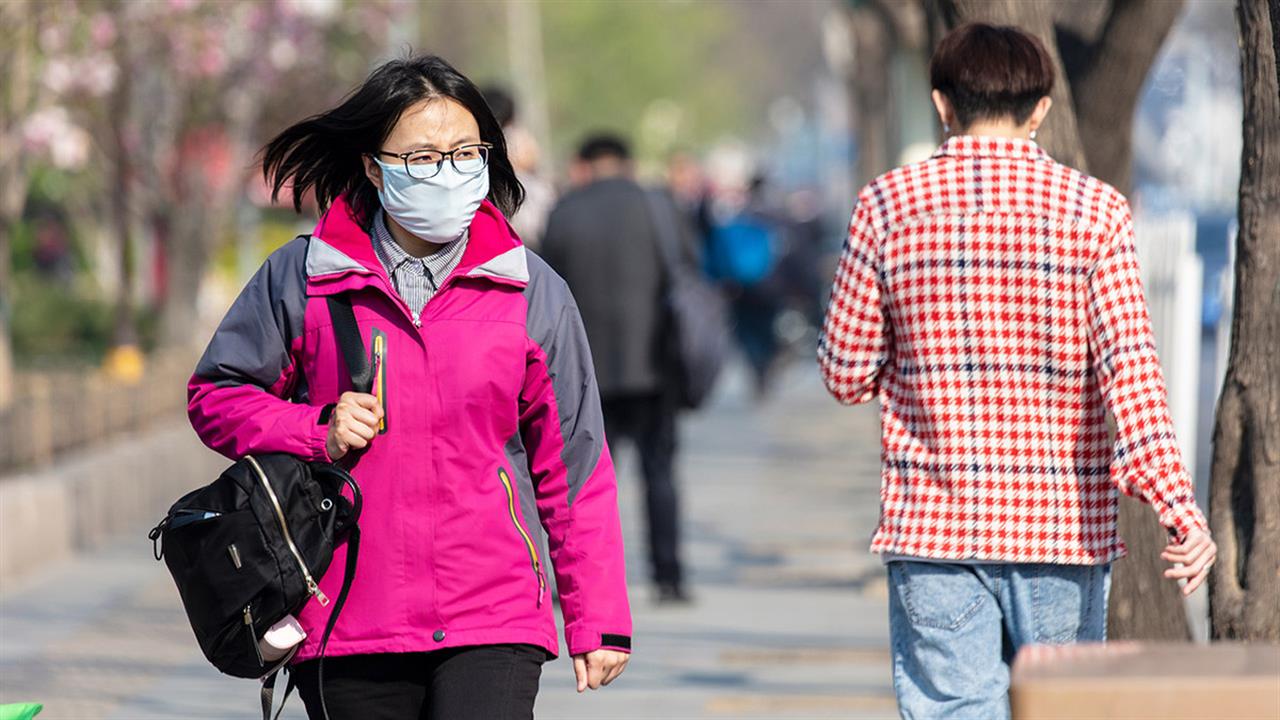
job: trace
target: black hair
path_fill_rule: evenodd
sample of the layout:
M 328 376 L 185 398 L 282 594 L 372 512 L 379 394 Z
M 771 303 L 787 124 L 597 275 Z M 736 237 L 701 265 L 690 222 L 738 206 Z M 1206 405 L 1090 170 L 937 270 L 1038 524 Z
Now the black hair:
M 261 150 L 263 174 L 272 188 L 272 202 L 276 201 L 282 190 L 290 185 L 295 210 L 299 212 L 307 192 L 313 190 L 322 211 L 345 193 L 358 218 L 366 222 L 380 205 L 376 188 L 366 176 L 362 156 L 377 152 L 406 109 L 424 99 L 442 97 L 456 101 L 472 114 L 478 125 L 481 141 L 492 144 L 488 168 L 490 183 L 488 199 L 510 218 L 524 201 L 524 191 L 509 160 L 503 131 L 477 87 L 443 58 L 427 54 L 387 62 L 373 71 L 361 86 L 349 93 L 339 106 L 303 120 L 281 132 Z
M 578 159 L 589 162 L 605 158 L 614 158 L 620 160 L 628 160 L 631 156 L 629 147 L 626 141 L 618 135 L 603 132 L 593 134 L 587 137 L 580 146 L 577 155 Z
M 487 86 L 482 89 L 483 96 L 498 122 L 504 128 L 508 126 L 515 120 L 517 114 L 514 98 L 504 89 L 497 86 Z
M 1052 61 L 1044 45 L 1035 35 L 1016 27 L 969 23 L 952 30 L 939 44 L 932 57 L 930 65 L 931 85 L 951 101 L 960 130 L 967 128 L 976 120 L 1012 117 L 1019 126 L 1027 121 L 1041 98 L 1049 95 L 1055 82 L 1055 73 Z

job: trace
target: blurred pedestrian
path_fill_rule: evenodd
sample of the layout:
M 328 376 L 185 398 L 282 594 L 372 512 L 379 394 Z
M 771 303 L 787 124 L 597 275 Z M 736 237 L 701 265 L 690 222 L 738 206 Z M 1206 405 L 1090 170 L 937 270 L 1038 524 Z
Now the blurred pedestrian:
M 556 200 L 556 189 L 541 164 L 542 151 L 536 138 L 519 120 L 516 103 L 510 93 L 496 86 L 484 89 L 483 95 L 501 126 L 508 143 L 509 155 L 517 176 L 525 191 L 525 200 L 511 219 L 512 226 L 526 246 L 536 250 L 540 246 L 541 238 L 550 211 Z
M 645 485 L 650 564 L 659 602 L 687 601 L 680 552 L 680 513 L 675 474 L 676 418 L 680 403 L 677 372 L 668 338 L 659 232 L 647 191 L 633 179 L 629 147 L 623 139 L 603 133 L 586 139 L 578 152 L 574 172 L 582 186 L 564 196 L 551 213 L 542 249 L 547 260 L 565 279 L 581 303 L 583 321 L 596 364 L 608 437 L 615 443 L 624 438 L 634 441 L 639 452 Z M 671 213 L 677 212 L 667 195 Z
M 1052 160 L 1033 140 L 1051 105 L 1054 66 L 1039 39 L 1017 28 L 972 24 L 956 29 L 940 42 L 930 65 L 933 101 L 949 137 L 930 159 L 883 174 L 860 193 L 836 279 L 818 356 L 828 388 L 843 403 L 881 399 L 883 486 L 880 523 L 871 546 L 887 563 L 895 688 L 903 718 L 1008 718 L 1009 661 L 1022 646 L 1104 640 L 1111 562 L 1125 554 L 1117 529 L 1117 489 L 1150 504 L 1172 537 L 1162 557 L 1175 565 L 1165 577 L 1187 580 L 1186 595 L 1202 584 L 1217 552 L 1178 449 L 1139 276 L 1129 204 L 1114 188 Z M 1115 442 L 1108 441 L 1107 410 L 1116 420 Z
M 385 63 L 337 107 L 286 128 L 264 148 L 264 169 L 276 195 L 289 187 L 296 210 L 313 191 L 324 212 L 314 232 L 277 249 L 250 281 L 219 326 L 189 384 L 189 416 L 200 438 L 226 456 L 278 452 L 347 465 L 363 489 L 362 548 L 350 594 L 328 645 L 323 687 L 319 684 L 318 643 L 333 605 L 308 601 L 297 617 L 307 634 L 291 673 L 312 718 L 532 718 L 542 665 L 559 650 L 542 555 L 546 531 L 579 692 L 611 683 L 627 665 L 631 631 L 615 481 L 587 344 L 573 299 L 562 281 L 507 228 L 524 195 L 507 155 L 504 135 L 477 88 L 441 58 L 425 55 Z M 326 306 L 329 295 L 345 297 L 373 354 L 377 394 L 354 393 Z M 328 573 L 319 581 L 321 593 L 336 597 L 343 573 Z M 345 544 L 336 550 L 331 567 L 344 567 Z
M 715 224 L 708 239 L 707 257 L 708 273 L 722 284 L 731 301 L 734 334 L 752 372 L 756 397 L 761 400 L 767 395 L 777 370 L 781 347 L 776 326 L 779 313 L 783 307 L 785 290 L 782 277 L 778 273 L 779 259 L 785 244 L 786 222 L 768 205 L 766 177 L 757 173 L 747 187 L 745 203 L 734 209 L 728 220 Z
M 685 151 L 673 153 L 668 160 L 666 171 L 667 184 L 671 195 L 686 221 L 695 231 L 699 249 L 704 247 L 713 225 L 711 217 L 711 191 L 705 174 L 697 157 Z
M 820 195 L 811 189 L 801 189 L 788 194 L 786 206 L 786 242 L 779 261 L 779 272 L 787 307 L 798 312 L 810 329 L 810 342 L 823 319 L 827 287 L 821 273 L 823 258 L 832 235 L 824 217 Z

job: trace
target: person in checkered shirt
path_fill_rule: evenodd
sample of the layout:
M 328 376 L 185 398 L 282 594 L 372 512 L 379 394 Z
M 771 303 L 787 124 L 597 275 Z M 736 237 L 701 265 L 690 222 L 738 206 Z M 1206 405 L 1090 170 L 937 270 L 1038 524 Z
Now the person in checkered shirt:
M 1138 270 L 1129 205 L 1116 189 L 1054 161 L 1033 140 L 1051 105 L 1054 66 L 1039 39 L 1017 28 L 972 24 L 956 29 L 941 42 L 930 64 L 933 100 L 949 138 L 930 159 L 883 174 L 859 193 L 818 349 L 822 374 L 832 395 L 846 404 L 880 400 L 882 423 L 882 510 L 871 548 L 887 563 L 895 688 L 903 718 L 1007 718 L 1009 662 L 1021 646 L 1104 640 L 1110 563 L 1126 552 L 1117 532 L 1117 489 L 1150 505 L 1170 534 L 1167 578 L 1185 580 L 1186 595 L 1201 585 L 1217 553 L 1177 446 Z M 1114 442 L 1106 425 L 1108 409 L 1117 421 Z

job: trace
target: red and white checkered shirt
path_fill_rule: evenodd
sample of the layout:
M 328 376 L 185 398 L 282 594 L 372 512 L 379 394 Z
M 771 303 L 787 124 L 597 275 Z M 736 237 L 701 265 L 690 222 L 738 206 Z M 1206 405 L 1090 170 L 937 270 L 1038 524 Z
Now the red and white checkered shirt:
M 928 161 L 892 170 L 860 192 L 836 278 L 818 355 L 829 391 L 844 404 L 880 399 L 882 423 L 881 515 L 871 551 L 939 560 L 1103 564 L 1124 554 L 1117 530 L 1117 488 L 1152 505 L 1163 524 L 1181 538 L 1192 528 L 1207 528 L 1177 446 L 1136 259 L 1131 215 L 1126 199 L 1111 187 L 1054 161 L 1032 141 L 966 136 L 949 139 Z M 1108 407 L 1117 421 L 1117 439 L 1110 441 L 1106 417 Z

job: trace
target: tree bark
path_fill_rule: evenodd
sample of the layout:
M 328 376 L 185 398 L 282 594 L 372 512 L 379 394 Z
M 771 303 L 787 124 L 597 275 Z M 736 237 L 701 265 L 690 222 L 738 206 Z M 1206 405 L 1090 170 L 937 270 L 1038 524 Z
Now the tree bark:
M 949 29 L 972 20 L 1020 27 L 1040 37 L 1053 60 L 1058 79 L 1051 95 L 1054 105 L 1036 139 L 1057 161 L 1094 175 L 1126 192 L 1130 181 L 1132 120 L 1140 89 L 1182 3 L 1157 0 L 1115 0 L 1097 39 L 1082 41 L 1083 54 L 1074 54 L 1071 74 L 1064 64 L 1058 40 L 1058 14 L 1080 9 L 1047 0 L 929 0 L 931 12 L 940 15 Z M 1168 537 L 1149 508 L 1139 502 L 1121 497 L 1119 528 L 1131 552 L 1114 566 L 1108 625 L 1109 636 L 1118 639 L 1184 640 L 1190 637 L 1184 604 L 1176 585 L 1164 579 L 1160 554 Z M 1093 97 L 1094 92 L 1122 98 L 1108 103 Z M 1077 121 L 1077 109 L 1086 114 Z M 1100 166 L 1094 168 L 1093 159 L 1099 158 Z
M 892 167 L 891 148 L 896 146 L 895 127 L 892 121 L 892 109 L 889 68 L 893 50 L 893 34 L 887 17 L 873 4 L 863 4 L 850 11 L 850 27 L 853 34 L 854 64 L 851 80 L 855 131 L 857 140 L 856 184 L 861 187 Z
M 112 134 L 111 151 L 111 217 L 112 237 L 119 267 L 119 282 L 115 306 L 112 345 L 117 347 L 136 345 L 137 339 L 133 298 L 135 279 L 134 257 L 135 199 L 135 178 L 133 170 L 133 149 L 136 145 L 130 133 L 129 118 L 134 81 L 131 72 L 122 72 L 111 97 L 109 111 L 109 129 Z M 127 70 L 132 68 L 129 58 L 131 49 L 121 42 L 117 48 L 117 66 Z
M 1210 602 L 1214 638 L 1280 641 L 1280 430 L 1280 343 L 1280 83 L 1277 79 L 1276 21 L 1280 13 L 1276 0 L 1240 0 L 1237 10 L 1240 31 L 1244 106 L 1242 168 L 1240 181 L 1231 346 L 1215 427 L 1209 519 L 1219 546 L 1219 558 L 1211 573 Z
M 1280 31 L 1275 30 L 1280 27 L 1280 0 L 1269 0 L 1268 7 L 1272 31 L 1272 50 L 1275 61 L 1277 75 L 1280 76 Z
M 1150 69 L 1183 7 L 1182 0 L 1121 0 L 1114 3 L 1100 36 L 1095 42 L 1078 49 L 1084 51 L 1076 62 L 1064 55 L 1076 111 L 1079 132 L 1090 172 L 1127 194 L 1131 191 L 1133 121 L 1143 85 Z

